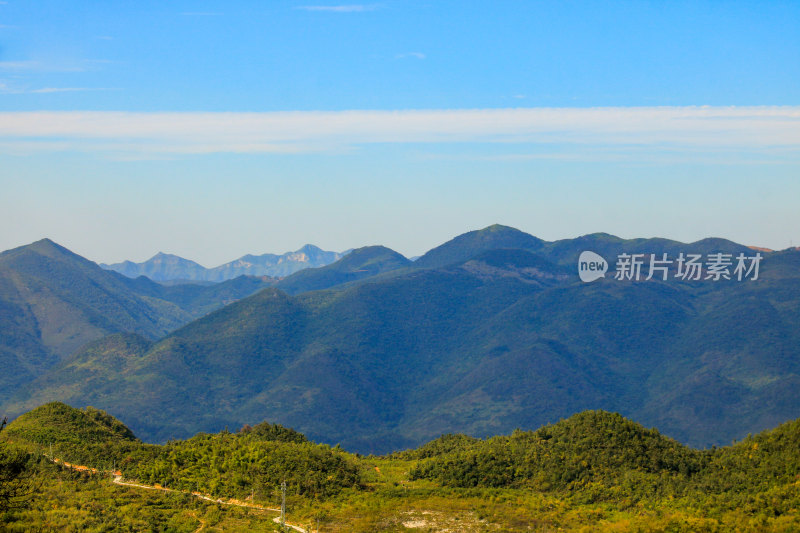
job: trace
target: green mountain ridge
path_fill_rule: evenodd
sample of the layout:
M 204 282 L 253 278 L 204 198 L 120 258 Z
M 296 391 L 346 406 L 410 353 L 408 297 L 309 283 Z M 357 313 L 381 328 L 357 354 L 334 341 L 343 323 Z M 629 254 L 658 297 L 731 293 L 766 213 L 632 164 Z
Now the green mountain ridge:
M 48 239 L 43 239 L 32 244 L 0 253 L 0 363 L 6 371 L 0 374 L 0 401 L 89 342 L 113 333 L 128 332 L 152 339 L 160 338 L 180 326 L 221 306 L 253 293 L 270 283 L 256 278 L 241 278 L 210 287 L 194 286 L 164 287 L 144 278 L 130 279 L 114 272 L 105 271 L 98 266 Z
M 325 289 L 371 277 L 411 265 L 410 261 L 397 252 L 382 246 L 370 246 L 357 249 L 350 252 L 343 258 L 329 265 L 317 268 L 310 268 L 299 271 L 276 283 L 275 286 L 291 294 Z
M 511 431 L 516 427 L 536 427 L 587 409 L 613 410 L 658 428 L 665 434 L 697 447 L 720 445 L 800 415 L 800 401 L 792 392 L 799 380 L 800 253 L 792 251 L 765 253 L 759 281 L 686 282 L 676 281 L 618 282 L 610 278 L 587 284 L 578 281 L 573 260 L 587 247 L 611 259 L 613 253 L 701 253 L 754 251 L 726 240 L 708 239 L 689 245 L 663 239 L 626 240 L 601 233 L 552 244 L 500 225 L 458 237 L 431 251 L 427 263 L 413 263 L 384 247 L 366 247 L 327 267 L 307 270 L 285 279 L 287 294 L 277 285 L 209 314 L 150 344 L 118 340 L 86 348 L 18 392 L 4 407 L 11 414 L 20 413 L 44 401 L 59 400 L 75 405 L 91 404 L 120 415 L 146 440 L 159 442 L 265 418 L 297 428 L 316 441 L 340 444 L 357 452 L 386 452 L 417 445 L 447 432 L 483 437 Z

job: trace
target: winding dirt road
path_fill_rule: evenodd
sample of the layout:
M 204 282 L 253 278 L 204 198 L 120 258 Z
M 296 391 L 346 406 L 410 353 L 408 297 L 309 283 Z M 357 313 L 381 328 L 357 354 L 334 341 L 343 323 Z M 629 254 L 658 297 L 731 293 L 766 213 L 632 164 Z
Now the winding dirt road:
M 114 475 L 113 482 L 118 485 L 148 490 L 153 490 L 191 495 L 203 500 L 215 503 L 232 506 L 242 507 L 255 510 L 280 513 L 280 509 L 263 507 L 231 498 L 227 499 L 217 498 L 197 492 L 184 491 L 165 487 L 158 485 L 147 485 L 123 480 L 121 472 L 115 471 L 110 473 Z M 69 463 L 56 458 L 47 458 L 53 462 L 74 470 L 95 474 L 101 474 L 106 473 L 90 467 Z M 285 526 L 294 530 L 300 533 L 309 533 L 306 529 L 286 521 Z M 276 523 L 280 523 L 280 517 L 276 517 L 272 520 Z

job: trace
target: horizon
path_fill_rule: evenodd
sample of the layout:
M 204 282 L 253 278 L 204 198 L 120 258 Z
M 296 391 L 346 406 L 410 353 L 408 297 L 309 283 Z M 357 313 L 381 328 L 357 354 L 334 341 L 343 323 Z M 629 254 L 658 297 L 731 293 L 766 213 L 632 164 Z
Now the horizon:
M 505 5 L 409 2 L 353 3 L 291 1 L 278 4 L 181 0 L 165 4 L 148 0 L 131 5 L 0 0 L 0 203 L 0 249 L 10 249 L 46 236 L 97 262 L 144 261 L 159 249 L 206 264 L 220 264 L 247 253 L 280 253 L 306 241 L 330 251 L 379 242 L 410 258 L 468 229 L 500 222 L 550 241 L 600 230 L 626 238 L 654 234 L 689 243 L 713 234 L 752 246 L 783 250 L 799 242 L 800 167 L 800 5 L 793 2 L 676 2 L 668 4 L 589 1 Z
M 48 237 L 43 237 L 30 242 L 11 247 L 0 251 L 2 253 L 18 248 L 22 248 L 43 241 L 49 241 L 101 266 L 110 266 L 127 262 L 142 264 L 160 255 L 172 256 L 191 261 L 205 268 L 210 270 L 238 260 L 250 255 L 257 257 L 261 255 L 271 254 L 279 256 L 298 252 L 308 246 L 313 246 L 322 251 L 342 254 L 362 248 L 374 246 L 384 246 L 412 260 L 421 257 L 430 251 L 460 236 L 476 231 L 482 231 L 494 226 L 501 226 L 521 231 L 539 239 L 541 237 L 521 229 L 499 223 L 495 223 L 485 227 L 468 230 L 453 236 L 418 254 L 408 255 L 388 246 L 378 243 L 351 247 L 340 250 L 329 250 L 310 242 L 301 245 L 294 249 L 283 252 L 270 251 L 262 252 L 247 252 L 212 266 L 199 262 L 193 258 L 170 252 L 161 250 L 154 253 L 141 260 L 125 259 L 113 262 L 101 261 L 83 254 L 60 242 Z M 800 249 L 792 245 L 784 248 L 776 249 L 740 242 L 723 237 L 715 236 L 708 236 L 692 241 L 683 241 L 662 236 L 634 237 L 629 238 L 601 231 L 552 240 L 540 239 L 547 243 L 565 240 L 572 240 L 593 235 L 606 235 L 628 241 L 642 239 L 662 239 L 688 245 L 710 239 L 720 239 L 742 245 L 752 249 L 769 253 Z

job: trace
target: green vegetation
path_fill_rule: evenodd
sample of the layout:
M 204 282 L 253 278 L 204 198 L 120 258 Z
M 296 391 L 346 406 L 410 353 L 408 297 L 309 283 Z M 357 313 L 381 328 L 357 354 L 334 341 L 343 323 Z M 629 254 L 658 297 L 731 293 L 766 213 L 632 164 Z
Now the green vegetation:
M 370 246 L 353 250 L 343 258 L 329 265 L 323 267 L 306 269 L 297 272 L 278 282 L 275 286 L 291 294 L 331 288 L 335 286 L 368 278 L 382 273 L 396 270 L 411 265 L 410 261 L 397 252 L 382 246 Z
M 14 296 L 0 302 L 0 361 L 8 371 L 0 375 L 2 410 L 13 417 L 49 400 L 97 407 L 122 416 L 136 434 L 148 441 L 159 443 L 266 419 L 299 429 L 312 439 L 361 453 L 385 453 L 419 445 L 449 431 L 484 437 L 543 425 L 590 408 L 620 412 L 694 448 L 723 445 L 800 415 L 800 358 L 800 253 L 791 251 L 766 254 L 758 282 L 618 282 L 608 279 L 584 285 L 577 280 L 574 261 L 581 250 L 592 249 L 610 258 L 621 251 L 667 253 L 725 251 L 734 254 L 748 249 L 726 240 L 708 239 L 689 245 L 663 239 L 622 239 L 601 233 L 549 243 L 505 226 L 494 226 L 454 238 L 413 263 L 384 247 L 374 246 L 356 250 L 334 264 L 301 273 L 200 318 L 153 342 L 153 336 L 117 320 L 113 334 L 87 344 L 60 362 L 38 337 L 44 319 L 30 309 L 46 309 L 49 317 L 78 317 L 52 299 L 36 308 Z M 182 285 L 167 288 L 143 278 L 133 280 L 103 270 L 46 241 L 0 255 L 0 269 L 9 268 L 7 277 L 0 275 L 0 293 L 54 295 L 86 305 L 106 295 L 109 318 L 117 315 L 121 290 L 136 301 L 165 302 L 192 315 L 257 289 L 260 282 L 245 277 L 209 287 Z M 59 321 L 58 331 L 61 336 L 71 330 Z
M 654 492 L 667 490 L 674 495 L 690 477 L 700 471 L 704 463 L 704 454 L 688 448 L 662 436 L 655 430 L 648 430 L 618 415 L 600 411 L 587 411 L 533 432 L 516 431 L 509 436 L 492 438 L 472 443 L 465 441 L 448 453 L 435 456 L 419 464 L 411 473 L 411 477 L 433 479 L 446 486 L 469 487 L 502 487 L 535 488 L 545 491 L 572 492 L 581 491 L 585 498 L 590 492 L 592 501 L 615 500 L 622 494 L 639 499 L 652 496 Z
M 26 533 L 31 531 L 86 532 L 96 533 L 105 532 L 154 531 L 176 533 L 192 533 L 201 529 L 205 532 L 251 532 L 278 531 L 278 527 L 271 521 L 275 513 L 262 512 L 207 502 L 188 495 L 138 489 L 112 484 L 110 478 L 75 471 L 42 459 L 31 463 L 29 467 L 36 483 L 36 490 L 25 508 L 0 515 L 0 531 Z
M 542 248 L 544 241 L 514 228 L 496 224 L 480 230 L 472 231 L 461 235 L 427 252 L 415 262 L 415 266 L 422 268 L 440 268 L 463 262 L 483 252 L 499 249 L 517 249 L 529 251 L 536 251 Z
M 110 477 L 67 469 L 34 452 L 25 463 L 37 488 L 25 507 L 0 513 L 3 530 L 135 531 L 254 531 L 273 530 L 273 512 L 213 503 L 191 496 L 190 491 L 272 508 L 279 503 L 279 482 L 287 480 L 289 521 L 325 531 L 524 531 L 528 530 L 633 531 L 795 531 L 800 525 L 800 419 L 724 448 L 693 450 L 611 412 L 587 411 L 534 431 L 520 431 L 483 440 L 456 434 L 447 434 L 418 448 L 382 457 L 356 455 L 309 442 L 303 435 L 278 425 L 263 423 L 232 433 L 203 434 L 161 446 L 142 444 L 117 419 L 94 409 L 77 410 L 61 404 L 47 404 L 17 419 L 3 432 L 1 445 L 37 451 L 45 440 L 53 440 L 54 456 L 71 461 L 70 453 L 90 460 L 92 453 L 115 459 L 125 478 L 173 491 L 139 489 L 113 484 Z
M 156 483 L 183 491 L 196 491 L 215 496 L 225 496 L 243 499 L 251 495 L 271 494 L 275 487 L 286 481 L 289 493 L 314 498 L 325 498 L 337 493 L 346 487 L 359 486 L 360 480 L 357 467 L 349 457 L 327 446 L 304 442 L 274 441 L 255 432 L 245 433 L 200 434 L 188 440 L 171 442 L 159 448 L 155 455 L 142 464 L 134 458 L 122 461 L 122 469 L 125 476 L 152 484 Z
M 190 285 L 175 287 L 164 287 L 145 278 L 129 279 L 115 272 L 107 271 L 47 239 L 0 253 L 0 366 L 0 404 L 15 392 L 22 392 L 31 381 L 43 375 L 87 343 L 115 333 L 130 333 L 149 339 L 157 339 L 192 320 L 268 286 L 270 282 L 256 278 L 240 278 L 212 286 Z
M 28 465 L 31 459 L 30 455 L 23 448 L 0 441 L 0 515 L 14 509 L 24 508 L 28 498 L 32 492 Z M 5 428 L 7 419 L 3 418 L 0 422 L 0 434 Z
M 426 459 L 432 457 L 437 457 L 466 449 L 479 442 L 479 439 L 461 434 L 456 434 L 448 433 L 417 448 L 393 453 L 390 457 L 406 460 Z

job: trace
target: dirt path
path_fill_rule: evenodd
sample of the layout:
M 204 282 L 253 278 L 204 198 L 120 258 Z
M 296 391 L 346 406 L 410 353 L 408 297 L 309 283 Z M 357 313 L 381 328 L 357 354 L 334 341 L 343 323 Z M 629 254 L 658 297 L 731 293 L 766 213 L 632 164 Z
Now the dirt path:
M 280 509 L 263 507 L 231 498 L 229 499 L 216 498 L 197 492 L 184 491 L 165 487 L 158 485 L 147 485 L 123 480 L 121 472 L 116 471 L 111 473 L 114 475 L 113 482 L 118 485 L 149 490 L 153 490 L 191 495 L 203 500 L 215 503 L 246 508 L 260 511 L 273 512 L 280 512 Z M 92 474 L 100 474 L 105 473 L 93 468 L 87 467 L 83 465 L 77 465 L 54 458 L 51 461 L 71 469 Z M 299 526 L 291 524 L 287 521 L 284 525 L 300 533 L 308 533 L 306 530 Z M 280 517 L 275 517 L 273 521 L 280 524 Z M 201 523 L 200 531 L 205 525 L 202 520 L 198 519 Z
M 307 533 L 307 531 L 299 526 L 288 523 L 290 522 L 285 522 L 285 526 L 289 528 L 293 529 L 301 533 Z M 280 517 L 275 517 L 273 520 L 275 523 L 280 524 Z
M 198 513 L 194 512 L 190 512 L 189 514 L 194 518 L 200 522 L 200 526 L 196 529 L 194 533 L 200 533 L 206 526 L 206 522 L 200 517 Z

